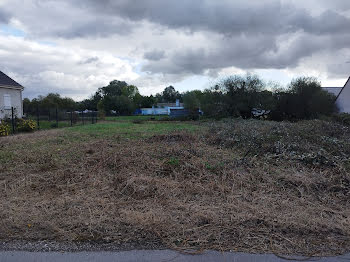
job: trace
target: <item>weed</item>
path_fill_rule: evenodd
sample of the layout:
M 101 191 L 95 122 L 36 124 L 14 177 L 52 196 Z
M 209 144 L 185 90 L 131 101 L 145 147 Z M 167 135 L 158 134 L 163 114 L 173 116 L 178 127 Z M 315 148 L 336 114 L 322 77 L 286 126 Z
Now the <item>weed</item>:
M 135 119 L 137 120 L 133 120 L 132 123 L 137 124 L 143 124 L 146 122 L 144 120 L 140 119 Z
M 180 160 L 174 157 L 171 158 L 166 162 L 170 165 L 176 167 L 180 166 Z

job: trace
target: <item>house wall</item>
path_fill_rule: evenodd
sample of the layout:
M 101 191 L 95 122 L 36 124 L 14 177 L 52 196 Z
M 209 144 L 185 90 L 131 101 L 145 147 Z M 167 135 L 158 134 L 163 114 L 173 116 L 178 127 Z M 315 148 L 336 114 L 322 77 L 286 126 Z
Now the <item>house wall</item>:
M 144 115 L 170 115 L 172 109 L 184 109 L 184 107 L 182 106 L 161 106 L 163 107 L 145 108 L 141 108 L 141 114 Z M 165 105 L 165 103 L 161 104 L 158 103 L 157 105 L 159 106 L 161 105 Z
M 141 109 L 142 115 L 167 115 L 168 113 L 168 109 L 166 108 L 143 108 Z
M 183 110 L 184 108 L 182 105 L 181 107 L 179 106 L 177 107 L 167 107 L 168 115 L 172 114 L 171 113 L 171 110 Z
M 11 109 L 5 109 L 4 99 L 4 95 L 10 95 L 11 105 L 11 106 L 15 108 L 15 110 L 16 116 L 20 118 L 23 117 L 23 112 L 22 95 L 22 91 L 17 89 L 13 89 L 0 87 L 0 119 L 11 117 Z
M 346 85 L 343 89 L 338 98 L 336 102 L 340 112 L 346 113 L 350 113 L 350 81 L 348 81 Z

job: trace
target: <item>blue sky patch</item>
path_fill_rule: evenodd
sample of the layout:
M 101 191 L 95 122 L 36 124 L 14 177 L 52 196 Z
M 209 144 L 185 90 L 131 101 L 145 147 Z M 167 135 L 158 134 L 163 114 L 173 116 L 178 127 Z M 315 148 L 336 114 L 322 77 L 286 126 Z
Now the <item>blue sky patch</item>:
M 26 35 L 24 31 L 21 30 L 11 26 L 7 25 L 2 25 L 1 27 L 0 25 L 0 30 L 1 34 L 12 36 L 20 37 L 24 37 Z

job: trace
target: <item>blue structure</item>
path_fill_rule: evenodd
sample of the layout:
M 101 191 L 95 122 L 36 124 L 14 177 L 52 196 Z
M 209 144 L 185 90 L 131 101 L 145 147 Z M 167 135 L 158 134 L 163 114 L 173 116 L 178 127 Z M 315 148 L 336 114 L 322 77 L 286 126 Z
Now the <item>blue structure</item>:
M 140 109 L 136 109 L 134 113 L 132 114 L 137 115 L 141 115 L 142 114 L 142 110 Z
M 169 116 L 173 118 L 180 117 L 184 117 L 189 115 L 189 111 L 186 109 L 170 109 L 170 113 Z

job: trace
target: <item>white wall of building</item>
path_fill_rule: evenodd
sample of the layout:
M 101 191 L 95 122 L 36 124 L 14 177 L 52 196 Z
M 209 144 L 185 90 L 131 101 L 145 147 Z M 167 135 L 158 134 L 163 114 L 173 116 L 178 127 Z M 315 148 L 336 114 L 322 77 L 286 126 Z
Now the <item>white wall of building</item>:
M 167 108 L 141 108 L 142 115 L 167 115 L 168 113 L 168 112 Z
M 350 113 L 350 81 L 348 81 L 346 85 L 342 90 L 336 102 L 340 112 L 346 113 Z
M 15 109 L 16 116 L 20 118 L 23 117 L 23 112 L 22 95 L 22 91 L 18 89 L 5 88 L 1 87 L 0 88 L 0 119 L 11 117 L 11 107 L 14 107 Z

